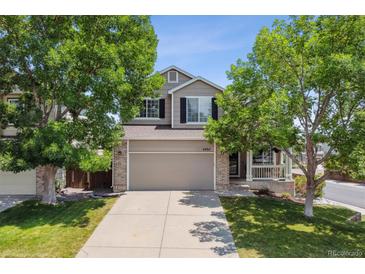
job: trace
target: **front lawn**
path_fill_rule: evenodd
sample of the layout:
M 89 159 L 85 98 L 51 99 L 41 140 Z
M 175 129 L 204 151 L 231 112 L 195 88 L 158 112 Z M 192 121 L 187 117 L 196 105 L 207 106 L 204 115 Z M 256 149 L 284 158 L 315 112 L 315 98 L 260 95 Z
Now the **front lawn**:
M 90 199 L 73 202 L 67 202 L 55 206 L 43 205 L 36 201 L 27 201 L 5 211 L 0 214 L 0 257 L 74 257 L 89 237 L 99 223 L 115 202 L 116 198 L 109 198 L 105 199 Z
M 343 208 L 324 206 L 319 206 L 315 207 L 314 212 L 315 217 L 311 220 L 307 220 L 303 215 L 303 206 L 289 201 L 280 201 L 269 198 L 259 198 L 237 197 L 233 198 L 225 197 L 221 197 L 221 201 L 234 238 L 235 244 L 241 257 L 339 257 L 343 254 L 351 254 L 343 256 L 346 257 L 365 257 L 365 222 L 357 223 L 350 223 L 345 220 L 355 213 Z

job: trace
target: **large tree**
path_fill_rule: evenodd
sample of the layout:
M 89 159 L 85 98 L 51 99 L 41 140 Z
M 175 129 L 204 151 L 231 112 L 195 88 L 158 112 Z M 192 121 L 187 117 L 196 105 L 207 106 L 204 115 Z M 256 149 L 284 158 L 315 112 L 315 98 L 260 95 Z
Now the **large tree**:
M 58 168 L 77 166 L 90 171 L 110 168 L 112 147 L 120 141 L 122 132 L 118 119 L 126 121 L 136 114 L 143 98 L 152 95 L 154 90 L 159 88 L 164 83 L 160 75 L 152 73 L 156 57 L 157 39 L 148 17 L 142 16 L 0 16 L 0 98 L 11 92 L 21 91 L 20 101 L 17 106 L 2 102 L 0 106 L 1 128 L 7 127 L 11 123 L 18 129 L 18 133 L 14 138 L 2 139 L 0 143 L 0 169 L 17 172 L 38 167 L 43 173 L 44 191 L 42 200 L 47 203 L 55 203 L 55 175 Z
M 228 76 L 233 82 L 217 100 L 218 105 L 224 110 L 224 116 L 218 121 L 210 120 L 205 134 L 211 141 L 215 141 L 224 151 L 246 150 L 272 146 L 282 149 L 302 170 L 307 180 L 304 216 L 313 217 L 313 207 L 314 191 L 326 178 L 327 172 L 319 178 L 315 176 L 317 167 L 325 162 L 344 147 L 355 145 L 363 136 L 354 136 L 348 139 L 348 133 L 354 120 L 354 115 L 365 108 L 365 17 L 357 16 L 302 16 L 292 17 L 288 20 L 275 21 L 272 28 L 263 28 L 257 36 L 252 52 L 248 56 L 247 61 L 238 60 L 236 64 L 231 66 Z M 330 149 L 321 159 L 317 159 L 317 146 L 321 142 L 329 145 Z M 297 160 L 296 155 L 305 150 L 307 160 L 306 165 Z M 365 124 L 357 123 L 357 127 L 364 128 Z

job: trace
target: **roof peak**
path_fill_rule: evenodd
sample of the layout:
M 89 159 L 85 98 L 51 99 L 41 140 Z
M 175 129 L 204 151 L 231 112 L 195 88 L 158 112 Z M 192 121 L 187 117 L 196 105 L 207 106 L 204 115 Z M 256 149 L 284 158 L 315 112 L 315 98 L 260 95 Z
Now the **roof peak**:
M 175 70 L 184 74 L 191 78 L 195 78 L 196 76 L 178 67 L 174 65 L 172 65 L 162 70 L 158 71 L 161 75 L 162 74 L 170 70 Z

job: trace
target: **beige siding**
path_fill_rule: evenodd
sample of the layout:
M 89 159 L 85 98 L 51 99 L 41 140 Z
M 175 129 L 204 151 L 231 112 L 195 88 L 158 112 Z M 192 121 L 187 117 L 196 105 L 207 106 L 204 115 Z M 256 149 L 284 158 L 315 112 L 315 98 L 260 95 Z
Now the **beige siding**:
M 177 152 L 213 152 L 214 150 L 213 145 L 208 143 L 205 141 L 177 141 L 173 140 L 163 141 L 153 141 L 155 140 L 147 141 L 140 141 L 134 140 L 136 141 L 130 141 L 130 145 L 129 150 L 131 152 L 170 152 L 168 151 Z
M 135 124 L 156 125 L 170 125 L 171 123 L 171 95 L 168 94 L 168 90 L 169 90 L 190 80 L 191 80 L 191 78 L 179 72 L 179 74 L 178 78 L 179 82 L 177 83 L 168 83 L 167 78 L 167 72 L 161 75 L 165 78 L 165 83 L 162 88 L 156 91 L 156 93 L 160 98 L 164 98 L 165 100 L 165 118 L 163 119 L 134 119 L 127 123 L 125 124 Z
M 34 169 L 30 171 L 21 172 L 16 174 L 11 172 L 0 172 L 0 195 L 36 195 L 36 174 Z
M 221 92 L 221 91 L 199 80 L 173 93 L 173 101 L 174 107 L 173 105 L 174 112 L 173 117 L 174 121 L 173 126 L 175 128 L 201 128 L 205 126 L 203 125 L 189 125 L 188 123 L 184 124 L 180 124 L 180 99 L 181 97 L 192 96 L 211 96 L 215 97 L 217 93 Z M 219 116 L 221 116 L 221 110 L 219 110 Z

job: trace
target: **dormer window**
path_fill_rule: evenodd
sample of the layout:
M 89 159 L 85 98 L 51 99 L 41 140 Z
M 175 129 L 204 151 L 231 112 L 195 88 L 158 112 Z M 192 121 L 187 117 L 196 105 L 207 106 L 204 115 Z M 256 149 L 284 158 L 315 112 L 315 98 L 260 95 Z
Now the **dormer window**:
M 178 83 L 178 72 L 174 70 L 172 70 L 168 72 L 168 83 Z

